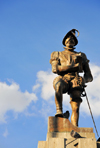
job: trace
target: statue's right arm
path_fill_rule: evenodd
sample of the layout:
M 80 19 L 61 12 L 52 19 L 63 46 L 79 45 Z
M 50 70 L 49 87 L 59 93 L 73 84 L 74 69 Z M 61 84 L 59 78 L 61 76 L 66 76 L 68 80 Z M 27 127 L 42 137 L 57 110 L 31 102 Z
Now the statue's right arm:
M 58 71 L 59 57 L 59 52 L 55 52 L 55 51 L 51 53 L 51 56 L 50 63 L 52 66 L 52 71 L 53 73 L 57 73 Z

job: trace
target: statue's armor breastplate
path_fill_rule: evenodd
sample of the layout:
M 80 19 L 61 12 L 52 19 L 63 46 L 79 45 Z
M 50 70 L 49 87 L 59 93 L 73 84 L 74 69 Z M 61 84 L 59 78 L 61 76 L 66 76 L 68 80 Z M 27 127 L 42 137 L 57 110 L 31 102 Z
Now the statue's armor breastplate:
M 61 51 L 63 52 L 59 52 L 59 64 L 63 66 L 69 66 L 73 67 L 75 64 L 79 63 L 79 69 L 78 73 L 81 72 L 83 72 L 82 63 L 82 58 L 81 53 L 66 51 Z

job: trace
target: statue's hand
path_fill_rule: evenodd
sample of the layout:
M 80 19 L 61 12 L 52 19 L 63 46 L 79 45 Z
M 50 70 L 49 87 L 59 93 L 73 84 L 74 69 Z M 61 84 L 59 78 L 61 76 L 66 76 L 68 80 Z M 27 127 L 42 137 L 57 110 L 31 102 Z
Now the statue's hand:
M 76 63 L 76 65 L 75 63 L 73 67 L 75 67 L 79 69 L 79 63 Z
M 65 66 L 59 65 L 58 66 L 58 71 L 61 72 L 65 71 L 66 72 L 77 72 L 79 69 L 79 63 L 77 63 L 75 64 L 73 66 L 73 64 Z
M 79 63 L 74 63 L 74 61 L 73 61 L 69 64 L 67 64 L 67 67 L 74 68 L 79 68 Z

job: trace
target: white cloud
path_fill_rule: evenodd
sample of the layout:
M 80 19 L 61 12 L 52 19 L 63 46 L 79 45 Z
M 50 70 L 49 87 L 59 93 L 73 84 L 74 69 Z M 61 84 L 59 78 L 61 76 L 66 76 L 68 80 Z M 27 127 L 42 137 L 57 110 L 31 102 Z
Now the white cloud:
M 22 92 L 21 91 L 19 85 L 14 82 L 13 82 L 9 85 L 4 82 L 5 83 L 1 82 L 0 83 L 0 122 L 6 122 L 6 115 L 7 111 L 11 110 L 15 112 L 15 113 L 19 113 L 24 111 L 29 106 L 32 101 L 36 101 L 37 99 L 36 95 L 33 93 L 29 93 L 28 91 Z
M 7 128 L 6 128 L 3 134 L 4 137 L 6 138 L 8 136 L 8 132 Z
M 54 74 L 50 71 L 51 72 L 39 71 L 37 74 L 37 79 L 38 77 L 37 82 L 41 84 L 42 88 L 41 95 L 43 99 L 47 100 L 51 98 L 53 96 L 54 96 L 53 81 L 53 79 L 57 76 Z
M 43 100 L 42 103 L 41 109 L 39 110 L 39 114 L 40 113 L 42 117 L 44 117 L 46 121 L 48 120 L 48 116 L 52 116 L 53 115 L 54 117 L 55 111 L 54 102 L 53 102 L 49 100 L 48 101 L 48 102 Z
M 90 64 L 91 69 L 93 76 L 94 79 L 93 82 L 87 83 L 87 87 L 86 90 L 89 100 L 92 111 L 94 115 L 99 116 L 100 114 L 100 106 L 99 108 L 100 102 L 100 67 L 94 64 Z M 54 92 L 53 85 L 53 81 L 56 76 L 57 75 L 53 74 L 50 70 L 50 72 L 44 71 L 40 71 L 39 73 L 38 71 L 37 78 L 38 85 L 39 83 L 41 86 L 41 96 L 43 99 L 48 101 L 49 100 L 53 97 L 54 99 Z M 89 111 L 88 105 L 87 104 L 86 99 L 84 96 L 83 101 L 81 104 L 81 112 L 88 114 L 90 114 Z M 65 107 L 69 109 L 70 107 L 70 102 L 69 104 L 70 100 L 69 97 L 66 93 L 64 96 L 64 102 L 63 100 L 64 107 L 65 109 Z
M 33 91 L 37 90 L 40 86 L 40 84 L 35 84 L 37 85 L 34 85 L 32 89 Z

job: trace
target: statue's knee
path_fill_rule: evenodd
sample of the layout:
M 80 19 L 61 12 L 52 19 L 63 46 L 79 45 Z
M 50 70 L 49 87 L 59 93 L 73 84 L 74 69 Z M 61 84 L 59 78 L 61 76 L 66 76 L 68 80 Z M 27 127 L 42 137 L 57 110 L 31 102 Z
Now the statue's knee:
M 81 94 L 81 91 L 77 90 L 73 90 L 72 92 L 71 90 L 70 97 L 73 98 L 80 98 Z

